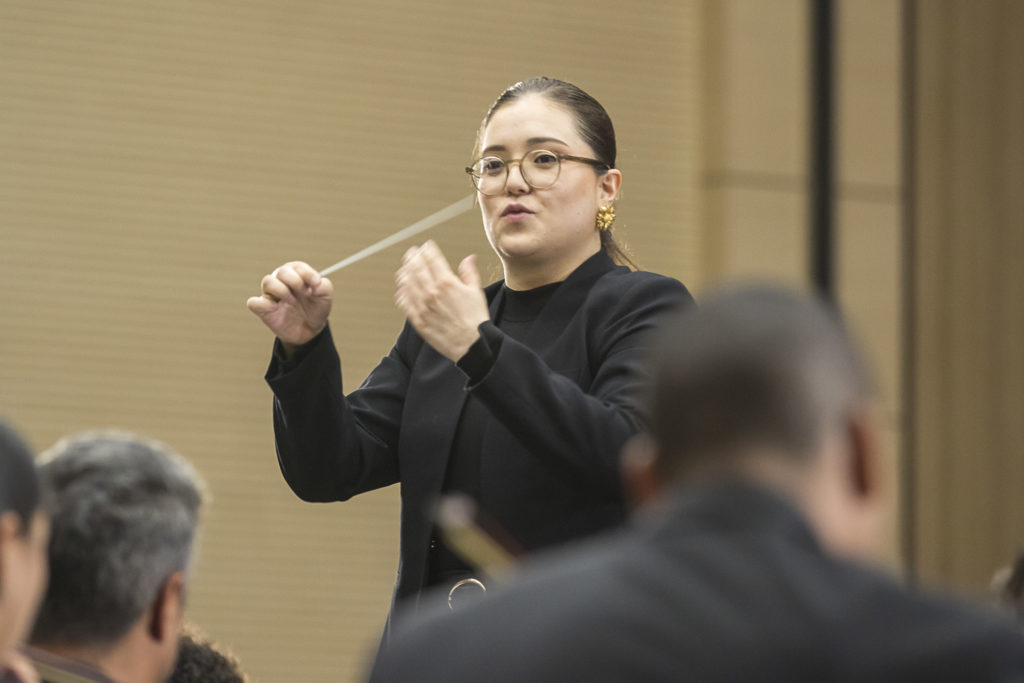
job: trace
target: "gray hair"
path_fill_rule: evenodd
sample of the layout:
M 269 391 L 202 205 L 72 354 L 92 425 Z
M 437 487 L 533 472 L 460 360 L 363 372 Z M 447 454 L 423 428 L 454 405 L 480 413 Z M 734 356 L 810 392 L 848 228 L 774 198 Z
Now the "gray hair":
M 40 457 L 39 474 L 52 490 L 54 499 L 49 553 L 50 580 L 31 639 L 32 643 L 83 646 L 112 645 L 122 638 L 155 599 L 169 575 L 189 568 L 197 532 L 199 512 L 204 497 L 203 485 L 194 468 L 166 445 L 125 432 L 92 431 L 62 440 Z
M 655 352 L 650 393 L 651 435 L 660 447 L 662 468 L 669 477 L 678 478 L 701 466 L 729 464 L 732 458 L 757 450 L 788 458 L 791 462 L 811 462 L 827 432 L 840 426 L 850 410 L 862 405 L 872 394 L 870 376 L 854 343 L 835 311 L 821 300 L 772 285 L 749 285 L 725 289 L 705 299 L 699 308 L 688 309 L 662 329 Z

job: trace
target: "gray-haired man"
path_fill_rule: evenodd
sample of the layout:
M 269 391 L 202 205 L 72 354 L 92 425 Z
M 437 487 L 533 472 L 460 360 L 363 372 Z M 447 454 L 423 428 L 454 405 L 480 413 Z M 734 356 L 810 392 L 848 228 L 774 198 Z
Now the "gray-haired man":
M 64 440 L 43 455 L 39 473 L 52 490 L 55 498 L 49 555 L 51 578 L 31 639 L 33 659 L 44 681 L 117 681 L 123 683 L 164 682 L 173 668 L 182 621 L 186 580 L 192 557 L 202 499 L 202 486 L 194 468 L 164 445 L 129 434 L 115 432 L 91 432 Z

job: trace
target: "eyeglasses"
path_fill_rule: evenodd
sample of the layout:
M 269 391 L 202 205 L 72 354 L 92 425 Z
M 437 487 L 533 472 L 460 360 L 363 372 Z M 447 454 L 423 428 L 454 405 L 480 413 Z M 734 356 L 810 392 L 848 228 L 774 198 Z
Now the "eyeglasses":
M 553 186 L 558 179 L 563 161 L 571 161 L 585 163 L 604 170 L 610 170 L 611 166 L 596 159 L 560 154 L 545 150 L 532 150 L 519 159 L 506 160 L 495 156 L 482 157 L 464 171 L 470 176 L 474 185 L 480 193 L 489 196 L 501 195 L 505 190 L 510 166 L 518 163 L 524 181 L 533 189 L 545 189 Z

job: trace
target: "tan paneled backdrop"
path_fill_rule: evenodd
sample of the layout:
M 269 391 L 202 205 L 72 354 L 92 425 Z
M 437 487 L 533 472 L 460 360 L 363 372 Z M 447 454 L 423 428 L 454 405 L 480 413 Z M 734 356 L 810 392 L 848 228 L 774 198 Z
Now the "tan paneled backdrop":
M 995 569 L 1024 546 L 1024 275 L 1020 263 L 1024 253 L 1024 107 L 1024 4 L 1015 0 L 980 0 L 973 2 L 915 2 L 913 144 L 912 232 L 916 255 L 913 281 L 915 306 L 911 352 L 914 399 L 914 556 L 923 579 L 975 592 L 983 590 Z
M 793 284 L 805 284 L 807 271 L 806 186 L 807 146 L 807 81 L 806 0 L 707 0 L 703 3 L 706 88 L 704 126 L 705 160 L 701 182 L 706 191 L 707 264 L 715 279 L 750 277 L 777 279 Z
M 380 631 L 396 567 L 398 498 L 390 489 L 340 505 L 312 506 L 294 499 L 279 476 L 272 447 L 269 391 L 262 383 L 271 337 L 243 306 L 261 276 L 284 260 L 302 258 L 324 266 L 465 195 L 471 189 L 463 173 L 479 118 L 502 87 L 521 78 L 545 73 L 577 82 L 604 102 L 617 124 L 625 183 L 619 229 L 643 265 L 698 285 L 702 279 L 697 214 L 697 58 L 699 47 L 696 2 L 528 1 L 516 3 L 314 0 L 229 2 L 132 0 L 4 0 L 0 5 L 0 325 L 0 413 L 10 417 L 40 449 L 67 432 L 104 425 L 134 429 L 169 442 L 200 467 L 213 493 L 189 605 L 192 619 L 235 649 L 249 670 L 261 681 L 334 681 L 355 679 Z M 351 389 L 387 350 L 402 321 L 392 305 L 392 274 L 401 250 L 393 248 L 335 277 L 339 293 L 332 321 L 347 373 Z M 453 261 L 470 251 L 487 252 L 477 216 L 466 215 L 432 234 Z
M 904 256 L 901 241 L 902 192 L 901 163 L 902 12 L 899 2 L 892 0 L 843 0 L 836 3 L 836 86 L 835 151 L 836 155 L 835 258 L 837 298 L 847 319 L 862 341 L 875 373 L 884 428 L 890 520 L 887 557 L 894 568 L 903 569 L 901 522 L 904 451 L 901 447 L 904 428 L 901 366 L 903 313 L 902 286 Z

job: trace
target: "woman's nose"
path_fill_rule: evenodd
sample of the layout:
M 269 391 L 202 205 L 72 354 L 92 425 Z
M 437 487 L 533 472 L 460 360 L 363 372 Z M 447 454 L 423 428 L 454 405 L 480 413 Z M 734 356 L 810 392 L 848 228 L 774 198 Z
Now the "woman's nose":
M 523 194 L 529 192 L 531 188 L 523 175 L 521 163 L 515 163 L 508 166 L 505 191 L 510 194 Z

